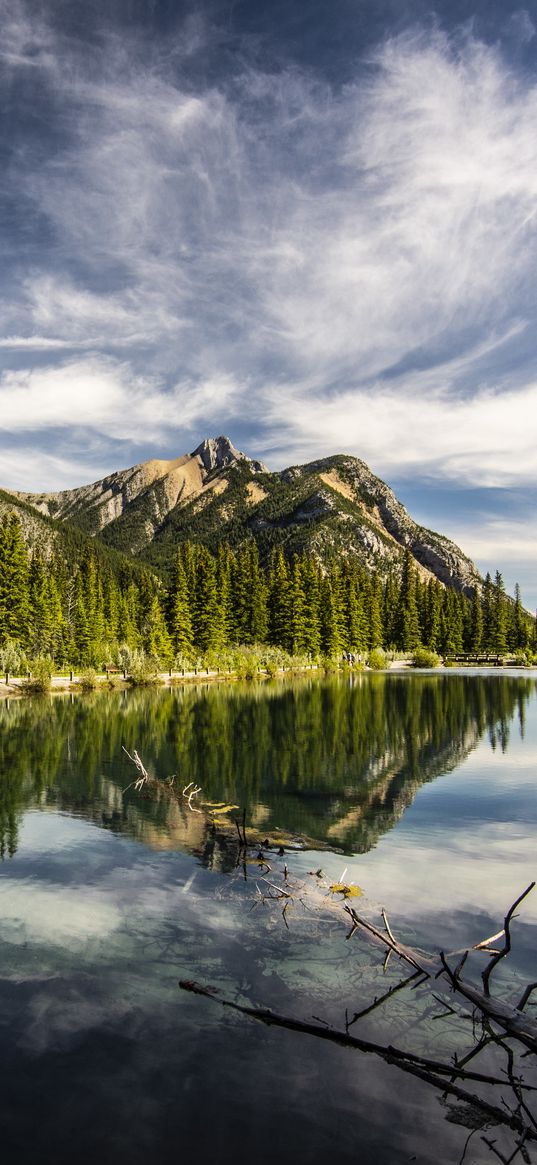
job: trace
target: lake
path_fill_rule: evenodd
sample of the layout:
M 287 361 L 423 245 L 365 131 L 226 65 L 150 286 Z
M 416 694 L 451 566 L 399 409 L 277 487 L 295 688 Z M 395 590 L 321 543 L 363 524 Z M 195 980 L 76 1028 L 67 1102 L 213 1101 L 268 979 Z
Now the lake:
M 449 1100 L 379 1059 L 260 1023 L 179 990 L 180 978 L 214 985 L 233 1000 L 344 1027 L 346 1013 L 362 1009 L 401 979 L 402 969 L 359 933 L 347 942 L 348 918 L 328 887 L 339 879 L 362 888 L 359 910 L 377 921 L 384 906 L 394 930 L 406 943 L 432 951 L 457 951 L 499 930 L 507 907 L 537 874 L 537 694 L 535 673 L 445 673 L 356 675 L 3 701 L 0 705 L 0 1059 L 3 1161 L 108 1163 L 235 1162 L 246 1155 L 257 1163 L 459 1162 L 468 1139 L 465 1164 L 496 1160 L 467 1115 L 462 1125 Z M 359 1036 L 438 1056 L 472 1044 L 470 1018 L 453 1019 L 426 989 L 400 992 L 359 1024 Z M 179 790 L 190 781 L 201 787 L 200 800 L 237 806 L 225 819 L 245 816 L 248 832 L 285 842 L 266 853 L 268 865 L 239 859 L 235 830 L 208 826 L 204 815 L 190 811 Z M 537 891 L 525 901 L 513 926 L 513 951 L 497 977 L 500 992 L 536 978 Z M 123 749 L 138 751 L 150 773 L 164 780 L 174 774 L 179 797 L 135 790 L 136 773 Z M 294 889 L 285 917 L 279 894 L 285 864 Z

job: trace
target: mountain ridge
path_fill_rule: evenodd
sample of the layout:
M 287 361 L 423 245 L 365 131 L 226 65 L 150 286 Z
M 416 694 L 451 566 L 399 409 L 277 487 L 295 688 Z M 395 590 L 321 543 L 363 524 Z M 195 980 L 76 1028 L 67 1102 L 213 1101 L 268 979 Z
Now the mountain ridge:
M 214 552 L 223 540 L 235 548 L 254 537 L 263 558 L 281 546 L 287 557 L 306 551 L 324 565 L 338 556 L 354 555 L 368 570 L 378 570 L 381 575 L 400 569 L 406 550 L 410 551 L 422 578 L 433 577 L 468 594 L 482 581 L 472 560 L 451 540 L 416 523 L 388 485 L 360 459 L 343 453 L 274 471 L 238 450 L 226 436 L 202 440 L 193 452 L 170 460 L 152 459 L 115 472 L 96 482 L 67 490 L 36 493 L 11 491 L 11 496 L 45 516 L 76 527 L 114 549 L 140 559 L 164 574 L 169 572 L 177 544 L 186 540 L 203 542 Z

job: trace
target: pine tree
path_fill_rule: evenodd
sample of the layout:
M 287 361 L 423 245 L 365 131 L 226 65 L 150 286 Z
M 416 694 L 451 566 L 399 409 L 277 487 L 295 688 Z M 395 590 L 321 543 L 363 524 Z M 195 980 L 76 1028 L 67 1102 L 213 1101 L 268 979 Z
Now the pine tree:
M 33 656 L 50 653 L 52 645 L 54 627 L 49 582 L 49 575 L 45 568 L 45 564 L 40 551 L 36 550 L 32 557 L 29 573 L 29 587 L 32 628 L 30 638 L 30 651 Z
M 346 648 L 345 638 L 346 634 L 343 605 L 338 575 L 336 571 L 332 571 L 330 575 L 326 576 L 322 581 L 321 588 L 321 642 L 324 653 L 331 658 L 338 658 Z
M 251 639 L 252 643 L 266 643 L 268 632 L 267 587 L 265 577 L 260 565 L 258 547 L 253 539 L 250 545 L 251 593 L 251 622 L 250 627 Z
M 511 614 L 509 630 L 509 646 L 515 650 L 525 650 L 528 646 L 529 638 L 527 621 L 524 616 L 524 612 L 522 604 L 520 587 L 518 583 L 515 584 L 515 599 Z
M 216 564 L 213 557 L 205 547 L 200 547 L 197 560 L 195 602 L 193 615 L 194 633 L 195 644 L 203 651 L 210 649 L 217 650 L 221 648 L 223 641 L 223 626 L 222 613 L 217 590 Z
M 483 586 L 481 600 L 483 623 L 483 646 L 486 651 L 490 651 L 492 647 L 493 632 L 492 628 L 493 616 L 492 612 L 493 604 L 493 592 L 492 579 L 489 571 L 487 572 Z
M 472 604 L 471 626 L 470 639 L 470 650 L 476 653 L 480 652 L 483 644 L 484 632 L 483 609 L 480 595 L 477 587 L 473 591 Z
M 442 607 L 440 619 L 440 648 L 443 654 L 460 654 L 463 650 L 463 622 L 462 609 L 459 599 L 459 595 L 451 588 L 447 588 L 443 594 Z
M 223 646 L 233 642 L 234 634 L 233 600 L 232 593 L 232 573 L 234 557 L 229 547 L 225 544 L 221 544 L 218 551 L 216 575 L 217 579 L 217 590 L 219 598 L 221 617 L 221 640 Z
M 426 593 L 426 597 L 424 617 L 424 631 L 423 636 L 424 644 L 429 648 L 434 651 L 438 649 L 440 641 L 440 620 L 442 604 L 442 589 L 440 583 L 435 579 L 430 579 L 425 589 Z
M 383 646 L 385 642 L 382 614 L 383 608 L 383 596 L 381 580 L 377 572 L 372 577 L 369 593 L 369 599 L 367 612 L 368 620 L 368 633 L 366 646 L 372 649 Z
M 85 587 L 81 572 L 77 571 L 75 583 L 75 598 L 73 620 L 73 643 L 76 663 L 85 665 L 93 662 L 91 649 L 92 645 L 92 639 L 86 607 Z
M 405 551 L 399 599 L 399 610 L 397 642 L 398 648 L 403 651 L 411 651 L 418 647 L 421 641 L 416 593 L 416 572 L 411 554 L 407 547 Z
M 292 654 L 306 654 L 308 650 L 308 634 L 306 610 L 306 597 L 303 582 L 301 566 L 298 558 L 295 556 L 290 583 L 290 616 L 289 639 Z
M 192 654 L 193 644 L 193 632 L 187 583 L 182 554 L 177 552 L 174 571 L 168 604 L 171 639 L 174 652 L 188 657 Z
M 143 625 L 142 634 L 143 649 L 162 664 L 166 666 L 170 664 L 173 654 L 172 641 L 167 629 L 163 612 L 157 595 L 155 594 L 152 600 Z
M 492 650 L 502 654 L 506 652 L 507 648 L 507 619 L 508 609 L 504 582 L 501 573 L 497 571 L 495 577 L 492 599 L 491 638 L 491 644 Z
M 269 576 L 269 596 L 268 603 L 269 625 L 269 638 L 271 643 L 281 646 L 288 650 L 292 650 L 291 621 L 291 590 L 288 570 L 282 550 L 280 548 L 274 557 Z
M 25 650 L 29 645 L 32 616 L 30 600 L 28 555 L 23 540 L 20 521 L 17 514 L 5 515 L 0 528 L 0 636 L 2 640 L 9 639 L 16 640 Z

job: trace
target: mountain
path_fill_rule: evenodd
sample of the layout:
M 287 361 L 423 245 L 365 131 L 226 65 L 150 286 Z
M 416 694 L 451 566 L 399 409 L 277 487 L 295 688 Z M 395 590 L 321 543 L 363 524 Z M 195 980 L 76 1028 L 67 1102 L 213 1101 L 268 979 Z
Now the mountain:
M 253 536 L 264 561 L 272 549 L 282 546 L 287 556 L 307 551 L 324 564 L 344 555 L 354 555 L 367 569 L 377 569 L 382 576 L 401 564 L 406 549 L 411 552 L 422 578 L 435 577 L 445 584 L 468 593 L 481 579 L 473 563 L 452 541 L 417 524 L 386 483 L 376 476 L 363 461 L 348 455 L 333 456 L 274 472 L 236 449 L 226 436 L 203 441 L 193 452 L 171 460 L 151 460 L 114 473 L 93 484 L 55 493 L 13 495 L 24 507 L 75 526 L 110 547 L 141 559 L 166 575 L 172 565 L 176 544 L 188 539 L 205 544 L 214 551 L 222 540 L 236 548 Z
M 62 559 L 71 570 L 77 567 L 86 551 L 91 550 L 101 565 L 106 565 L 118 577 L 129 580 L 140 575 L 142 566 L 139 562 L 112 547 L 106 546 L 98 539 L 92 538 L 76 525 L 55 520 L 24 499 L 26 495 L 0 490 L 0 520 L 15 513 L 20 521 L 24 543 L 30 552 L 38 550 L 47 560 L 53 554 Z

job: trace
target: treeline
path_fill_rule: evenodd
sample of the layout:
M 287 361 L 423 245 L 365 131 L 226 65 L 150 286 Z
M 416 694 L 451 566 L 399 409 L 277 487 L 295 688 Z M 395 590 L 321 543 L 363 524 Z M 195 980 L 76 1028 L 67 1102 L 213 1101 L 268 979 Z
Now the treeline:
M 17 515 L 10 515 L 0 525 L 0 646 L 4 668 L 9 662 L 6 651 L 29 660 L 48 655 L 57 665 L 90 666 L 125 663 L 125 653 L 143 652 L 167 666 L 194 662 L 199 655 L 235 644 L 272 644 L 294 655 L 338 657 L 344 650 L 362 654 L 378 647 L 409 653 L 422 645 L 443 655 L 464 652 L 525 652 L 535 650 L 535 622 L 523 608 L 518 586 L 513 600 L 507 596 L 501 574 L 488 575 L 481 590 L 468 597 L 431 579 L 423 582 L 408 550 L 401 570 L 386 577 L 364 571 L 354 560 L 343 558 L 324 571 L 310 555 L 295 556 L 289 564 L 280 549 L 262 566 L 256 544 L 252 539 L 236 552 L 223 543 L 215 556 L 203 546 L 185 543 L 178 548 L 172 580 L 168 589 L 150 572 L 113 569 L 89 547 L 73 568 L 60 555 L 45 559 L 38 550 L 28 554 Z

